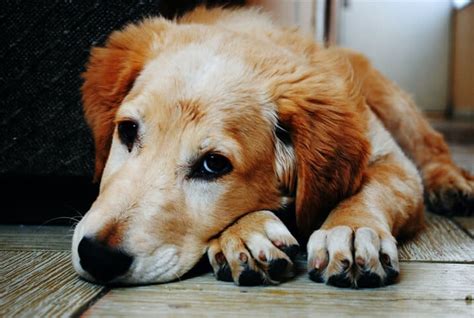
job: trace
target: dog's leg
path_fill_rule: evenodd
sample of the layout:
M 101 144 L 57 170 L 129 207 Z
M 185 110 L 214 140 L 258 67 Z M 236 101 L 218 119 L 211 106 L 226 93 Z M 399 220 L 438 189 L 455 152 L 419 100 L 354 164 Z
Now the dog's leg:
M 271 211 L 257 211 L 244 216 L 228 228 L 217 238 L 211 241 L 208 251 L 208 256 L 217 280 L 233 281 L 237 284 L 249 286 L 254 285 L 279 283 L 284 279 L 293 275 L 293 261 L 299 249 L 298 243 L 283 223 Z
M 367 60 L 362 55 L 346 50 L 338 49 L 349 57 L 350 61 L 354 68 L 356 77 L 361 81 L 363 93 L 366 97 L 367 102 L 393 136 L 404 151 L 416 164 L 421 171 L 425 188 L 425 200 L 430 209 L 435 212 L 445 214 L 474 214 L 474 176 L 457 166 L 452 159 L 449 149 L 442 135 L 435 131 L 421 113 L 411 98 L 393 83 L 387 79 L 371 66 Z
M 358 193 L 342 202 L 331 212 L 321 228 L 313 233 L 308 242 L 308 271 L 312 280 L 342 287 L 376 287 L 393 283 L 399 272 L 398 254 L 395 237 L 414 234 L 423 224 L 423 203 L 421 179 L 415 166 L 404 154 L 379 121 L 372 114 L 371 125 L 371 133 L 372 155 L 363 185 Z

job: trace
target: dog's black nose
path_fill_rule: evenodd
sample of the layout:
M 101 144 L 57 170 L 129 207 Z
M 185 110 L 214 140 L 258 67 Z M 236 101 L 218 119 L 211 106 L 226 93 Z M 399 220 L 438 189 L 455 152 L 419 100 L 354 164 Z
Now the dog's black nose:
M 82 268 L 95 278 L 98 282 L 107 282 L 125 273 L 131 266 L 133 259 L 132 257 L 117 249 L 108 246 L 96 240 L 90 238 L 84 237 L 81 241 L 78 247 L 78 252 Z

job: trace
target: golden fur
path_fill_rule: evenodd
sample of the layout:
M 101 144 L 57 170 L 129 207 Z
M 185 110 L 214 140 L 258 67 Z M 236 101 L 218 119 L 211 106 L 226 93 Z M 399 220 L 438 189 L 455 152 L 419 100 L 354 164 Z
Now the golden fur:
M 108 245 L 121 248 L 136 258 L 129 272 L 115 281 L 130 284 L 168 281 L 186 273 L 206 251 L 218 278 L 224 266 L 237 284 L 253 284 L 248 271 L 260 274 L 258 282 L 279 282 L 281 277 L 275 274 L 275 260 L 288 264 L 278 268 L 287 275 L 291 271 L 292 261 L 285 249 L 298 243 L 272 212 L 291 204 L 294 199 L 298 236 L 308 239 L 308 262 L 312 279 L 340 286 L 364 286 L 368 281 L 366 272 L 377 274 L 380 281 L 367 284 L 372 287 L 392 282 L 399 270 L 395 237 L 414 234 L 423 224 L 423 187 L 416 166 L 421 170 L 427 193 L 434 196 L 446 187 L 473 196 L 473 178 L 455 166 L 443 138 L 432 129 L 407 95 L 377 72 L 363 56 L 345 49 L 324 49 L 295 30 L 278 27 L 264 14 L 254 9 L 198 9 L 175 21 L 152 18 L 113 33 L 103 47 L 93 48 L 84 78 L 83 95 L 85 116 L 93 132 L 96 149 L 96 180 L 102 180 L 99 198 L 75 230 L 72 260 L 78 273 L 89 279 L 95 279 L 80 267 L 77 246 L 84 236 L 94 237 Z M 213 182 L 192 181 L 185 176 L 189 162 L 208 150 L 227 155 L 233 166 L 232 172 Z M 140 122 L 140 146 L 128 154 L 118 139 L 115 124 L 130 119 Z M 276 134 L 277 125 L 291 136 L 291 144 L 285 144 Z M 156 270 L 156 262 L 167 257 L 170 269 Z

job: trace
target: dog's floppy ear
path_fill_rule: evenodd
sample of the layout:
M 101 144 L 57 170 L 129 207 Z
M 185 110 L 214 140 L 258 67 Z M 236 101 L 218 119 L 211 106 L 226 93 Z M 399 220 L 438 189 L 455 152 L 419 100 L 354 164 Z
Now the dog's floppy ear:
M 297 176 L 295 209 L 297 226 L 302 235 L 307 237 L 323 222 L 329 212 L 342 200 L 355 193 L 360 187 L 364 170 L 368 162 L 370 147 L 365 133 L 366 128 L 362 117 L 364 113 L 363 98 L 356 94 L 357 89 L 352 82 L 350 69 L 342 69 L 336 74 L 332 71 L 325 72 L 323 65 L 316 75 L 303 71 L 299 74 L 291 74 L 287 81 L 281 80 L 276 86 L 274 101 L 276 101 L 279 120 L 282 126 L 289 132 L 296 159 L 296 172 Z
M 84 81 L 82 88 L 82 98 L 85 117 L 93 133 L 95 144 L 95 171 L 94 180 L 99 181 L 109 153 L 114 129 L 114 120 L 118 108 L 132 87 L 135 80 L 142 69 L 144 64 L 152 53 L 152 45 L 156 46 L 161 34 L 168 24 L 162 19 L 150 19 L 138 24 L 128 26 L 123 30 L 112 33 L 104 47 L 96 47 L 92 49 L 89 61 L 86 67 L 86 71 L 82 74 Z

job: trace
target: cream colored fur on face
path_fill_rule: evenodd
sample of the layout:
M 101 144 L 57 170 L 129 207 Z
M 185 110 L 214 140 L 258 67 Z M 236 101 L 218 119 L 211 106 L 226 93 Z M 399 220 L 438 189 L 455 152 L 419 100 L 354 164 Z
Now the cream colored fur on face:
M 139 123 L 139 145 L 130 152 L 120 141 L 115 130 L 110 154 L 102 177 L 99 197 L 85 217 L 77 226 L 73 246 L 73 256 L 75 267 L 82 276 L 93 279 L 82 270 L 78 262 L 77 247 L 83 236 L 94 237 L 105 227 L 119 223 L 125 224 L 121 246 L 136 258 L 129 273 L 117 281 L 128 283 L 139 283 L 168 281 L 186 273 L 205 252 L 208 246 L 208 240 L 241 215 L 260 208 L 269 201 L 268 207 L 278 208 L 277 191 L 270 192 L 268 199 L 254 198 L 265 184 L 277 185 L 277 175 L 273 176 L 263 183 L 252 175 L 258 176 L 254 169 L 271 171 L 274 165 L 273 144 L 274 107 L 267 99 L 252 70 L 244 61 L 220 49 L 222 35 L 218 34 L 202 43 L 192 43 L 175 52 L 163 53 L 148 62 L 139 75 L 131 92 L 117 111 L 116 120 L 131 119 Z M 191 163 L 209 150 L 225 155 L 232 161 L 234 168 L 232 175 L 213 182 L 187 179 Z M 286 167 L 278 166 L 280 176 L 290 163 L 280 154 L 279 159 Z M 247 202 L 239 196 L 235 190 L 239 186 Z M 230 131 L 236 123 L 239 131 Z M 244 187 L 242 178 L 247 179 Z M 249 152 L 257 152 L 250 157 Z

